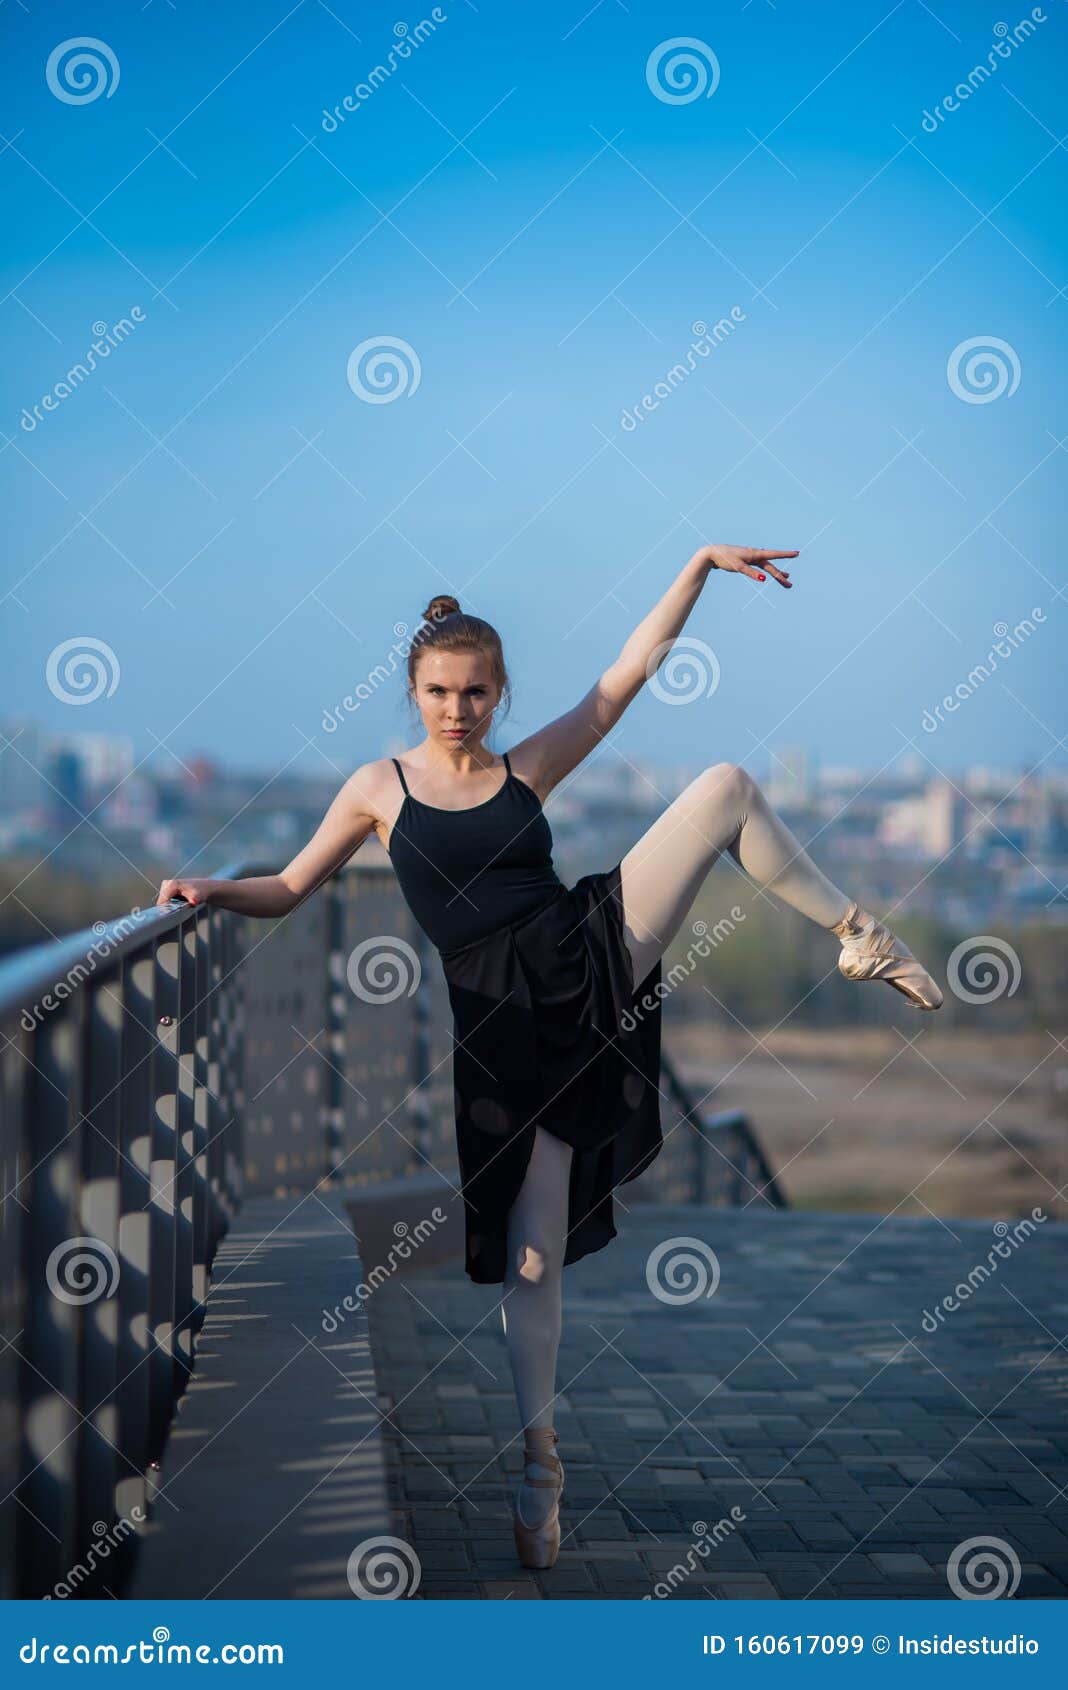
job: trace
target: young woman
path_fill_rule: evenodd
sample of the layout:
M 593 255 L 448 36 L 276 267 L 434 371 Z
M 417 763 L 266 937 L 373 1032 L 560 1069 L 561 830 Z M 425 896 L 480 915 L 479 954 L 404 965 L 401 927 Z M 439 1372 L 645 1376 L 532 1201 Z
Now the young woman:
M 454 1020 L 453 1065 L 457 1138 L 466 1234 L 466 1271 L 475 1282 L 503 1284 L 502 1318 L 525 1440 L 525 1469 L 515 1508 L 515 1542 L 523 1565 L 548 1568 L 557 1559 L 563 1474 L 553 1417 L 563 1266 L 603 1247 L 614 1235 L 612 1189 L 647 1169 L 662 1144 L 659 1113 L 660 961 L 710 868 L 725 849 L 751 878 L 839 938 L 838 969 L 851 980 L 884 980 L 922 1010 L 938 1009 L 943 997 L 933 979 L 889 929 L 826 879 L 742 768 L 721 762 L 703 770 L 616 865 L 564 887 L 552 865 L 552 835 L 542 807 L 550 792 L 599 745 L 671 649 L 714 569 L 793 585 L 775 562 L 797 552 L 719 545 L 700 548 L 579 704 L 498 758 L 484 744 L 495 713 L 510 690 L 499 635 L 445 595 L 431 602 L 407 657 L 410 695 L 421 715 L 426 737 L 401 760 L 386 758 L 364 764 L 347 780 L 312 839 L 279 875 L 229 881 L 164 880 L 158 902 L 180 897 L 260 916 L 287 914 L 345 862 L 373 830 L 389 853 L 405 900 L 442 958 Z M 629 1015 L 635 999 L 651 992 L 655 1010 Z

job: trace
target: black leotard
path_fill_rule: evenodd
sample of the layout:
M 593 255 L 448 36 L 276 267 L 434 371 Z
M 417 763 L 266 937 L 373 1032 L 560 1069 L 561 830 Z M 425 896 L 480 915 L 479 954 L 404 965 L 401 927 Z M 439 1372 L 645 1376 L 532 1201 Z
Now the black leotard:
M 506 781 L 490 799 L 456 811 L 425 804 L 411 795 L 400 762 L 393 758 L 406 798 L 390 833 L 389 854 L 403 894 L 418 923 L 440 952 L 466 946 L 521 918 L 550 901 L 563 885 L 552 865 L 552 833 L 540 801 L 533 788 L 513 775 L 505 752 Z
M 457 1151 L 465 1213 L 466 1274 L 478 1283 L 503 1283 L 507 1262 L 508 1218 L 522 1184 L 539 1125 L 572 1148 L 565 1264 L 601 1249 L 615 1235 L 613 1191 L 648 1168 L 662 1145 L 659 1081 L 661 966 L 658 960 L 643 981 L 636 983 L 626 937 L 621 861 L 565 887 L 552 868 L 550 827 L 534 790 L 513 775 L 505 755 L 506 783 L 482 804 L 451 812 L 413 799 L 395 758 L 406 798 L 390 835 L 389 849 L 402 894 L 415 921 L 438 950 L 454 1016 L 452 1062 Z

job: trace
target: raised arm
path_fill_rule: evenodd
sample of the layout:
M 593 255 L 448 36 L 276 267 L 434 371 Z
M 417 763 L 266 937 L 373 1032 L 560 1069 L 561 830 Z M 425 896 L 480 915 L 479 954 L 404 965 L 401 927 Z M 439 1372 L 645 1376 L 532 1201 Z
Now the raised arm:
M 158 906 L 179 897 L 189 902 L 225 908 L 261 918 L 288 914 L 317 888 L 356 851 L 374 828 L 376 806 L 371 796 L 375 783 L 373 765 L 363 765 L 351 775 L 330 805 L 312 838 L 279 874 L 234 880 L 173 878 L 163 881 L 157 901 Z
M 511 756 L 543 798 L 594 749 L 620 718 L 626 708 L 663 662 L 699 597 L 712 569 L 744 574 L 761 582 L 769 575 L 786 589 L 792 586 L 788 572 L 777 568 L 771 560 L 796 557 L 798 552 L 722 545 L 701 547 L 688 562 L 667 591 L 628 638 L 618 656 L 577 704 L 515 747 Z

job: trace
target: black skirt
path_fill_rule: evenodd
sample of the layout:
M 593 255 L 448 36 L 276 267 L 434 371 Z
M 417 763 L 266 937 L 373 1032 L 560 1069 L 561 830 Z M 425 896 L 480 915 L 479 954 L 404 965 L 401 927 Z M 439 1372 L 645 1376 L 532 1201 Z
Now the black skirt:
M 637 986 L 625 937 L 619 863 L 560 889 L 544 906 L 466 947 L 440 952 L 454 1020 L 453 1076 L 458 1154 L 466 1227 L 466 1272 L 477 1283 L 502 1283 L 506 1274 L 508 1214 L 523 1182 L 538 1124 L 573 1148 L 565 1265 L 605 1246 L 615 1235 L 612 1190 L 646 1171 L 663 1143 L 660 1115 L 660 961 Z

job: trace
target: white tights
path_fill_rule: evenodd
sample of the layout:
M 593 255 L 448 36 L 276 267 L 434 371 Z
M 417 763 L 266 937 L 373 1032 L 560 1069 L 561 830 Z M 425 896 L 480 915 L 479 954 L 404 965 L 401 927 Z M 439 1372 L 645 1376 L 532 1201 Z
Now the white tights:
M 632 958 L 635 982 L 642 981 L 673 939 L 711 866 L 726 849 L 749 877 L 826 929 L 840 922 L 851 902 L 816 866 L 743 768 L 720 763 L 703 771 L 657 819 L 621 862 L 621 883 L 625 913 L 625 939 Z M 522 1426 L 552 1426 L 556 1368 L 561 1331 L 562 1261 L 566 1239 L 571 1148 L 539 1126 L 523 1184 L 508 1216 L 508 1252 L 502 1317 Z M 523 1484 L 519 1497 L 524 1518 L 533 1525 L 551 1504 L 553 1493 Z M 546 1468 L 531 1466 L 531 1477 L 549 1477 Z

